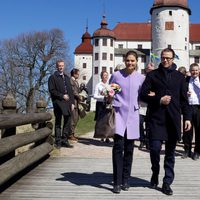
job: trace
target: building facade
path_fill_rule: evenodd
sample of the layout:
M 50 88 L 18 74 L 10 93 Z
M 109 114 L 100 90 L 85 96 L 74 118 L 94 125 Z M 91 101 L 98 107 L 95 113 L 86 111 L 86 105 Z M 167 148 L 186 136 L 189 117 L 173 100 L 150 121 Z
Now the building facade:
M 75 50 L 75 66 L 80 69 L 81 73 L 80 78 L 80 82 L 85 82 L 91 95 L 93 94 L 95 86 L 100 80 L 100 75 L 101 71 L 106 71 L 110 74 L 112 74 L 116 66 L 123 64 L 123 60 L 124 56 L 128 50 L 134 50 L 139 54 L 138 65 L 138 71 L 143 73 L 145 67 L 149 62 L 153 62 L 157 66 L 160 61 L 159 59 L 161 50 L 168 47 L 174 49 L 176 54 L 175 62 L 179 68 L 179 66 L 185 66 L 188 70 L 190 64 L 195 62 L 200 64 L 200 24 L 193 24 L 189 22 L 189 18 L 191 11 L 188 6 L 187 0 L 154 0 L 154 4 L 150 10 L 151 18 L 151 22 L 145 23 L 118 23 L 112 30 L 107 28 L 108 25 L 104 15 L 100 25 L 100 28 L 95 31 L 92 36 L 88 33 L 87 28 L 82 37 L 82 42 Z

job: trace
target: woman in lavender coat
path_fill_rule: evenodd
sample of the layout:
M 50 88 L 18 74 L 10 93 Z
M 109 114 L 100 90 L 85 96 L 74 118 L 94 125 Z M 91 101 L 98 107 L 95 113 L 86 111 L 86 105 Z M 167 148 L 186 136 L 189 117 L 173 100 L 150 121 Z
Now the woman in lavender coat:
M 126 68 L 116 72 L 112 74 L 109 83 L 115 83 L 121 86 L 122 91 L 115 95 L 112 104 L 115 109 L 116 117 L 116 125 L 114 139 L 114 143 L 112 155 L 113 161 L 113 179 L 114 183 L 113 192 L 116 193 L 120 193 L 121 189 L 127 191 L 129 188 L 129 180 L 131 172 L 133 153 L 134 144 L 134 140 L 139 138 L 139 114 L 138 97 L 141 86 L 144 80 L 144 76 L 137 72 L 137 63 L 138 57 L 137 53 L 133 51 L 129 51 L 125 56 L 125 62 Z

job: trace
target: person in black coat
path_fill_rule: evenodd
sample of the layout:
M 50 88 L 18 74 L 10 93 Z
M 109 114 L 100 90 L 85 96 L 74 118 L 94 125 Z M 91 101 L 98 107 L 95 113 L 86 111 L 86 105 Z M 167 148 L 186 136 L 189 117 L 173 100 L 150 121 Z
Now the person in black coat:
M 62 146 L 69 148 L 73 147 L 68 141 L 69 133 L 70 135 L 71 119 L 71 113 L 74 108 L 74 97 L 71 86 L 70 79 L 64 72 L 65 64 L 63 60 L 57 60 L 56 65 L 57 71 L 53 72 L 55 73 L 49 77 L 48 83 L 48 87 L 51 97 L 53 105 L 55 118 L 55 144 L 57 148 L 60 148 L 62 144 Z M 62 116 L 64 119 L 63 126 L 61 132 L 61 126 Z
M 160 154 L 163 141 L 165 141 L 165 152 L 164 165 L 165 175 L 163 179 L 162 192 L 168 195 L 172 195 L 173 192 L 170 186 L 174 179 L 175 151 L 177 141 L 179 141 L 181 137 L 181 112 L 183 115 L 185 120 L 184 125 L 185 130 L 189 130 L 191 127 L 191 111 L 188 103 L 187 96 L 187 87 L 184 75 L 176 70 L 176 66 L 173 62 L 175 56 L 175 52 L 171 49 L 166 48 L 161 53 L 161 62 L 158 68 L 148 73 L 144 82 L 141 89 L 141 100 L 145 101 L 148 105 L 149 113 L 149 128 L 150 130 L 149 134 L 150 156 L 152 166 L 151 169 L 152 169 L 151 186 L 156 189 L 159 182 L 160 163 Z M 149 95 L 152 91 L 156 95 Z
M 188 98 L 189 102 L 192 112 L 192 127 L 189 131 L 185 132 L 184 132 L 183 136 L 184 150 L 185 150 L 182 156 L 182 158 L 192 157 L 194 161 L 195 160 L 199 159 L 200 155 L 200 69 L 198 64 L 196 63 L 192 63 L 190 66 L 190 70 L 191 76 L 187 76 L 186 79 L 186 81 L 188 85 Z M 193 135 L 195 135 L 195 142 L 194 153 L 193 156 L 191 151 L 192 149 L 192 145 Z

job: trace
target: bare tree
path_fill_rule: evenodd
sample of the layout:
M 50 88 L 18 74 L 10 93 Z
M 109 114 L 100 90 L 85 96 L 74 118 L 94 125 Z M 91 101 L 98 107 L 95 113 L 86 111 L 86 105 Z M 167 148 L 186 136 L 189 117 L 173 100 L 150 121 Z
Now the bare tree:
M 35 102 L 38 97 L 42 95 L 48 100 L 49 95 L 48 92 L 47 83 L 49 75 L 52 74 L 55 69 L 55 63 L 57 59 L 64 59 L 68 67 L 71 67 L 71 60 L 68 53 L 69 52 L 68 43 L 64 40 L 64 36 L 62 31 L 58 29 L 53 29 L 48 32 L 38 32 L 23 34 L 14 39 L 7 40 L 0 43 L 0 81 L 1 87 L 0 94 L 3 95 L 7 91 L 11 91 L 15 96 L 19 107 L 21 111 L 31 112 L 33 111 Z

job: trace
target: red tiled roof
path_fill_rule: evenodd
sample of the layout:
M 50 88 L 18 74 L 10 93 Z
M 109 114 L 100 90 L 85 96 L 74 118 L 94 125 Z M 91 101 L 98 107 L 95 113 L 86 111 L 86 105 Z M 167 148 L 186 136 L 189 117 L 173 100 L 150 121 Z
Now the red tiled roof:
M 154 4 L 152 4 L 156 6 L 161 5 L 179 5 L 187 8 L 188 6 L 188 0 L 154 0 Z
M 181 7 L 187 10 L 188 10 L 189 14 L 191 14 L 191 11 L 188 6 L 188 0 L 154 0 L 154 2 L 153 6 L 150 10 L 151 15 L 152 14 L 152 10 L 159 7 L 168 6 L 174 6 Z
M 190 24 L 190 42 L 200 42 L 200 24 Z
M 93 45 L 91 43 L 91 38 L 90 34 L 86 31 L 83 35 L 82 38 L 82 43 L 76 48 L 74 53 L 77 54 L 92 54 L 93 52 Z
M 111 37 L 115 38 L 114 32 L 111 30 L 107 28 L 107 24 L 108 25 L 105 19 L 105 16 L 103 16 L 103 20 L 101 22 L 101 28 L 97 29 L 93 34 L 93 37 L 97 37 L 101 36 L 100 37 L 104 36 Z
M 151 24 L 149 23 L 118 23 L 116 27 L 113 30 L 113 31 L 115 34 L 116 40 L 127 40 L 132 41 L 130 40 L 139 41 L 151 41 Z
M 116 27 L 113 30 L 114 33 L 117 40 L 136 41 L 151 41 L 151 23 L 118 23 Z M 200 24 L 190 24 L 190 42 L 200 42 Z

